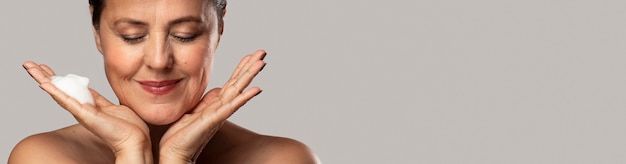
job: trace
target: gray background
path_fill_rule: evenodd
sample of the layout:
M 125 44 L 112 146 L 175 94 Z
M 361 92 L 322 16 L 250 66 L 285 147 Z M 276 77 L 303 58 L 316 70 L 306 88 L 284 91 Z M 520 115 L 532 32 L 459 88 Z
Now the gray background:
M 261 133 L 292 137 L 308 144 L 325 163 L 495 163 L 571 164 L 580 163 L 626 163 L 626 55 L 626 2 L 619 0 L 393 0 L 384 1 L 362 0 L 310 1 L 277 0 L 248 1 L 230 0 L 225 31 L 216 59 L 211 87 L 221 85 L 236 65 L 240 57 L 257 49 L 265 49 L 269 52 L 268 65 L 255 83 L 265 91 L 232 117 L 232 121 Z M 102 60 L 94 45 L 86 1 L 14 1 L 0 1 L 0 71 L 2 76 L 0 122 L 2 133 L 0 141 L 0 160 L 6 160 L 12 147 L 22 138 L 35 133 L 57 129 L 75 123 L 74 119 L 51 100 L 21 68 L 22 61 L 31 60 L 48 64 L 60 74 L 73 73 L 91 77 L 93 87 L 109 98 L 114 98 L 103 73 Z

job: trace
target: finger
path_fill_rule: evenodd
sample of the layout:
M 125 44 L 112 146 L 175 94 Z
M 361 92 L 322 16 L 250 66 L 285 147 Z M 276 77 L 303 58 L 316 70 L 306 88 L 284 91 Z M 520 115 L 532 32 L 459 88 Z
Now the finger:
M 51 74 L 47 71 L 50 70 L 50 72 L 52 72 L 50 68 L 44 64 L 38 64 L 34 62 L 30 61 L 28 61 L 24 63 L 23 66 L 26 70 L 33 69 L 38 69 L 47 76 L 49 77 L 54 75 L 54 73 Z M 48 70 L 44 70 L 47 69 L 49 69 Z M 47 68 L 44 68 L 45 67 Z
M 50 95 L 51 95 L 54 100 L 62 107 L 72 114 L 73 115 L 80 121 L 85 119 L 87 113 L 93 113 L 97 109 L 90 107 L 85 107 L 89 105 L 83 105 L 76 100 L 70 96 L 66 94 L 51 83 L 44 83 L 39 86 Z
M 240 72 L 250 59 L 251 55 L 248 55 L 244 56 L 236 68 L 231 75 L 231 76 L 228 81 L 223 85 L 225 86 L 231 85 L 237 80 L 233 80 L 235 79 L 239 76 Z
M 48 74 L 50 76 L 56 76 L 55 72 L 48 66 L 44 64 L 40 64 L 40 66 L 44 72 Z
M 24 62 L 22 66 L 26 69 L 33 68 L 31 67 L 36 67 L 39 65 L 32 61 L 27 61 L 25 62 Z
M 237 91 L 233 93 L 240 93 L 247 85 L 251 81 L 241 81 L 241 79 L 242 75 L 249 74 L 251 70 L 250 70 L 253 65 L 259 62 L 263 62 L 263 65 L 258 70 L 253 73 L 253 77 L 261 71 L 265 65 L 265 62 L 262 60 L 266 57 L 266 52 L 263 50 L 259 50 L 249 56 L 251 56 L 250 58 L 239 71 L 224 84 L 223 88 L 226 88 L 221 92 L 230 91 L 228 90 Z M 242 83 L 246 85 L 242 87 L 240 87 L 234 84 L 238 83 Z M 232 93 L 228 98 L 232 98 Z M 229 87 L 227 86 L 233 86 L 236 88 Z M 227 88 L 232 88 L 230 89 L 225 89 Z M 257 68 L 252 68 L 255 69 Z
M 266 63 L 263 61 L 259 60 L 254 63 L 252 63 L 250 67 L 245 71 L 242 74 L 239 78 L 234 85 L 238 87 L 236 88 L 242 88 L 237 92 L 242 92 L 244 87 L 245 89 L 250 83 L 253 79 L 253 78 L 257 76 L 260 71 L 265 67 Z
M 231 75 L 230 79 L 232 79 L 238 76 L 239 73 L 244 66 L 248 61 L 250 59 L 251 55 L 247 55 L 243 57 L 238 65 Z
M 264 50 L 257 50 L 255 53 L 247 55 L 240 63 L 235 71 L 234 71 L 226 85 L 230 85 L 235 81 L 230 81 L 230 80 L 239 78 L 241 74 L 247 70 L 251 65 L 259 60 L 263 60 L 267 54 Z
M 240 74 L 242 73 L 249 69 L 252 65 L 258 61 L 263 60 L 265 58 L 266 54 L 267 53 L 263 50 L 257 50 L 257 51 L 250 55 L 251 56 L 247 62 L 239 72 L 238 76 L 242 75 Z M 239 78 L 237 77 L 236 77 L 234 78 Z
M 33 62 L 28 61 L 23 64 L 24 67 L 32 78 L 40 84 L 49 82 L 51 81 L 50 77 L 52 77 L 46 73 L 39 65 Z
M 101 107 L 105 107 L 114 105 L 114 104 L 110 102 L 110 101 L 100 94 L 95 90 L 91 88 L 89 88 L 91 94 L 94 100 L 96 106 Z
M 244 105 L 250 100 L 261 93 L 263 91 L 258 87 L 252 87 L 236 97 L 231 101 L 226 103 L 224 103 L 220 106 L 218 108 L 215 114 L 216 118 L 214 121 L 221 121 L 225 120 L 237 111 L 238 111 L 238 109 Z
M 255 64 L 254 62 L 250 68 L 249 68 L 244 72 L 242 74 L 239 78 L 235 79 L 232 79 L 235 81 L 228 86 L 224 86 L 224 88 L 222 92 L 223 97 L 227 100 L 229 100 L 242 93 L 243 90 L 250 84 L 253 79 L 265 65 L 266 63 L 263 61 L 257 61 Z

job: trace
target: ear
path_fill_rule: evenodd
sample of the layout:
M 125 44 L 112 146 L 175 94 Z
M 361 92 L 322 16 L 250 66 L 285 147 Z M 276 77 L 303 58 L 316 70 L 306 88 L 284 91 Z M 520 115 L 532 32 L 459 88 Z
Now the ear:
M 96 46 L 98 50 L 102 55 L 103 53 L 103 51 L 101 43 L 100 34 L 100 27 L 97 27 L 92 25 L 92 30 L 96 44 Z M 94 10 L 93 6 L 90 6 L 90 13 L 92 17 L 93 15 L 93 10 Z
M 96 45 L 97 48 L 100 53 L 103 54 L 103 50 L 101 42 L 99 29 L 96 29 L 96 27 L 92 27 L 94 37 Z
M 222 35 L 224 30 L 224 20 L 223 18 L 225 17 L 227 10 L 225 7 L 222 12 L 222 17 L 221 21 L 222 19 L 219 29 L 220 29 L 219 34 L 220 35 Z

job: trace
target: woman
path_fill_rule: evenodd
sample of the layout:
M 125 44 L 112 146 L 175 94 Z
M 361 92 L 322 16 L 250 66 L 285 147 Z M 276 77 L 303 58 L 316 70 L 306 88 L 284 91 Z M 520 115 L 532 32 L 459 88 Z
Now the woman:
M 212 60 L 223 30 L 223 18 L 226 4 L 224 0 L 90 0 L 94 37 L 98 49 L 103 56 L 106 76 L 121 105 L 114 104 L 91 89 L 95 104 L 81 104 L 52 85 L 49 78 L 56 74 L 47 65 L 25 62 L 24 67 L 28 72 L 53 99 L 76 118 L 79 123 L 62 129 L 27 137 L 13 149 L 8 163 L 318 163 L 315 155 L 304 145 L 297 141 L 285 138 L 259 135 L 225 120 L 236 110 L 262 91 L 258 86 L 245 89 L 265 65 L 264 58 L 266 53 L 260 50 L 244 57 L 230 78 L 222 88 L 213 89 L 204 94 L 210 76 Z

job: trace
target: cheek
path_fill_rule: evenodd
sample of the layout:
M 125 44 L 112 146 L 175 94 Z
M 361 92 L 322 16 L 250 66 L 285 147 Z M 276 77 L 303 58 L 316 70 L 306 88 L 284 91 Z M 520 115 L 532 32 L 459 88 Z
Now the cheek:
M 104 59 L 104 64 L 106 71 L 108 77 L 113 79 L 108 80 L 121 80 L 117 78 L 129 78 L 137 71 L 141 64 L 141 55 L 137 55 L 136 53 L 140 53 L 130 48 L 125 48 L 122 46 L 114 46 L 111 48 L 105 48 Z
M 141 55 L 137 53 L 142 53 L 139 49 L 127 46 L 119 41 L 114 40 L 110 37 L 105 37 L 102 41 L 103 55 L 105 71 L 108 80 L 110 85 L 120 100 L 125 100 L 126 91 L 129 91 L 127 83 L 139 69 L 141 65 Z
M 203 95 L 208 85 L 209 79 L 211 73 L 212 61 L 213 54 L 209 49 L 205 48 L 197 48 L 199 47 L 191 48 L 187 49 L 180 49 L 175 53 L 176 58 L 176 62 L 178 70 L 187 75 L 189 80 L 186 86 L 184 97 L 185 102 L 183 108 L 189 110 L 193 109 L 193 106 L 199 102 Z
M 177 52 L 175 56 L 179 56 L 177 63 L 180 67 L 182 71 L 189 76 L 197 83 L 206 84 L 211 71 L 212 62 L 213 54 L 209 49 L 204 46 L 199 47 L 197 46 L 195 47 L 191 47 L 187 49 L 182 49 Z
M 101 37 L 104 61 L 105 66 L 107 73 L 114 75 L 118 78 L 120 76 L 128 78 L 133 74 L 140 68 L 142 60 L 143 52 L 142 46 L 134 45 L 130 45 L 125 42 L 117 35 L 110 31 L 107 31 L 102 33 Z

